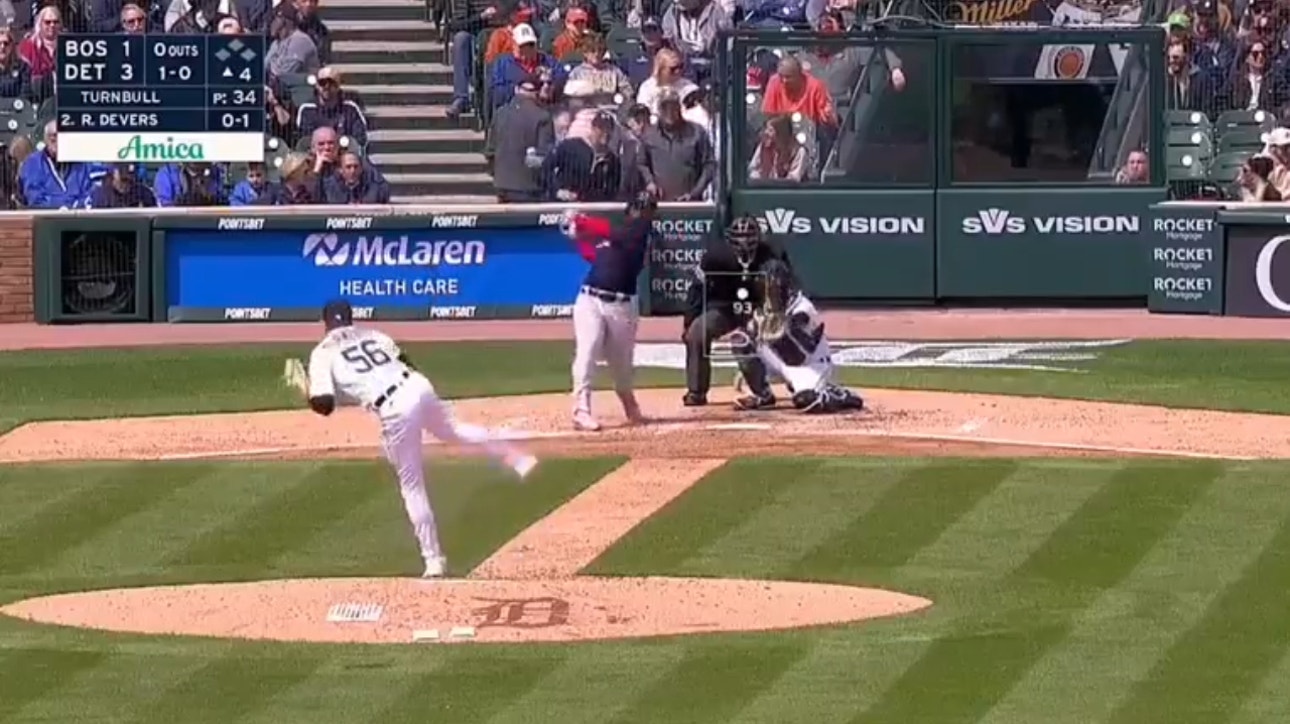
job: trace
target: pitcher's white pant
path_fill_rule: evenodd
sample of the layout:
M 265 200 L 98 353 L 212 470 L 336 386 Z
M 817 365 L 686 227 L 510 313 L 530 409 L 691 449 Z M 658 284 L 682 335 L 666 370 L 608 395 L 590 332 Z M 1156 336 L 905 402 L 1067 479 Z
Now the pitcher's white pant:
M 432 560 L 443 556 L 435 521 L 426 490 L 423 461 L 422 432 L 427 431 L 441 441 L 478 445 L 491 457 L 504 464 L 511 464 L 520 454 L 510 445 L 495 439 L 490 431 L 484 428 L 455 422 L 448 407 L 438 398 L 432 384 L 423 374 L 413 372 L 376 413 L 380 421 L 383 452 L 398 476 L 401 495 L 424 561 L 429 565 Z
M 621 398 L 633 396 L 634 354 L 639 316 L 634 300 L 617 302 L 606 301 L 585 293 L 579 293 L 573 308 L 576 352 L 572 366 L 574 415 L 580 412 L 591 414 L 592 383 L 598 358 L 603 357 L 610 369 L 615 390 Z

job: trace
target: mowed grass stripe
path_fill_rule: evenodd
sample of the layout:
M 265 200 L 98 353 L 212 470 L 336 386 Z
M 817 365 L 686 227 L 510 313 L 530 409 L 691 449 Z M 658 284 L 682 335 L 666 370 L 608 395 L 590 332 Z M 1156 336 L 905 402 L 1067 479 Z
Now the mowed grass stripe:
M 772 504 L 785 488 L 793 485 L 800 477 L 812 474 L 822 463 L 822 459 L 740 458 L 723 465 L 632 530 L 586 568 L 588 574 L 647 575 L 677 570 L 692 556 L 729 534 L 764 506 Z
M 34 465 L 0 465 L 0 527 L 0 535 L 4 534 L 5 529 L 25 523 L 27 519 L 58 508 L 96 484 L 119 465 L 115 464 L 95 464 L 64 466 Z
M 1081 724 L 1106 720 L 1116 707 L 1179 637 L 1192 627 L 1227 586 L 1234 583 L 1272 539 L 1281 520 L 1290 515 L 1290 499 L 1279 476 L 1247 469 L 1230 469 L 1208 489 L 1119 585 L 1102 593 L 1075 620 L 1068 636 L 1036 665 L 983 720 L 983 724 L 1042 721 L 1048 724 Z
M 237 724 L 282 724 L 286 722 L 359 722 L 370 721 L 420 684 L 427 673 L 438 670 L 445 664 L 446 656 L 414 656 L 410 650 L 394 651 L 384 647 L 338 650 L 333 657 L 325 661 L 309 676 L 260 703 L 256 710 L 238 717 Z
M 1126 464 L 1002 582 L 980 586 L 973 609 L 981 612 L 963 617 L 951 634 L 939 638 L 879 701 L 854 722 L 927 723 L 977 721 L 1007 693 L 1048 650 L 1066 637 L 1073 618 L 1105 590 L 1119 584 L 1222 471 L 1219 465 L 1147 462 Z
M 897 633 L 912 628 L 896 622 L 869 622 L 858 625 L 865 627 L 865 637 L 859 640 L 855 628 L 816 633 L 809 638 L 811 645 L 810 651 L 771 684 L 761 691 L 751 703 L 729 720 L 727 724 L 783 724 L 787 722 L 808 722 L 812 724 L 834 724 L 845 722 L 878 698 L 923 654 L 930 641 Z
M 459 647 L 433 671 L 421 676 L 386 708 L 367 720 L 371 724 L 422 724 L 428 722 L 451 722 L 455 724 L 475 724 L 486 721 L 498 712 L 505 709 L 540 685 L 549 674 L 559 669 L 574 649 L 568 647 L 504 648 L 480 646 L 476 647 Z
M 1262 682 L 1245 700 L 1238 711 L 1230 720 L 1230 724 L 1261 724 L 1285 722 L 1290 721 L 1290 697 L 1285 692 L 1286 682 L 1290 680 L 1290 650 L 1281 657 L 1280 662 L 1265 675 Z
M 1121 464 L 1109 462 L 1072 464 L 1068 461 L 1027 460 L 955 522 L 943 530 L 940 537 L 917 552 L 899 571 L 900 578 L 921 585 L 925 580 L 941 588 L 950 580 L 962 580 L 962 585 L 969 586 L 983 577 L 994 580 L 1001 578 L 1019 566 L 1047 540 L 1051 534 L 1082 506 L 1120 470 Z
M 533 724 L 537 715 L 541 720 L 568 724 L 600 724 L 622 714 L 630 704 L 666 676 L 684 659 L 684 646 L 678 641 L 673 642 L 608 645 L 582 645 L 537 686 L 488 719 L 486 724 Z
M 1034 460 L 1025 462 L 892 576 L 915 592 L 944 591 L 948 585 L 970 588 L 978 580 L 996 581 L 1021 563 L 1120 468 L 1116 463 L 1080 463 L 1073 465 Z M 954 621 L 943 613 L 954 604 L 937 593 L 938 605 L 917 621 L 899 619 L 864 624 L 864 642 L 857 645 L 853 632 L 845 634 L 834 647 L 818 641 L 814 650 L 736 719 L 740 724 L 801 720 L 819 724 L 846 721 L 874 704 L 924 654 L 938 635 L 950 633 Z
M 707 724 L 727 721 L 738 713 L 810 651 L 810 645 L 804 638 L 790 637 L 771 640 L 764 637 L 738 637 L 695 639 L 688 644 L 684 658 L 665 676 L 648 689 L 638 694 L 627 709 L 604 721 L 616 724 L 631 722 L 655 722 Z
M 201 657 L 172 654 L 139 655 L 114 652 L 105 657 L 98 665 L 83 669 L 70 677 L 50 695 L 28 702 L 17 719 L 27 721 L 52 722 L 142 722 L 149 702 L 157 699 L 206 664 L 207 660 Z
M 20 714 L 28 704 L 38 701 L 45 697 L 58 697 L 63 686 L 82 672 L 102 665 L 108 657 L 107 653 L 100 651 L 72 650 L 59 650 L 39 648 L 23 649 L 0 649 L 0 721 L 5 721 Z
M 280 692 L 311 676 L 325 662 L 325 655 L 300 653 L 284 654 L 271 653 L 267 647 L 252 645 L 228 649 L 227 655 L 210 661 L 141 707 L 140 721 L 227 724 L 253 712 Z
M 127 517 L 161 503 L 197 480 L 173 475 L 168 469 L 139 465 L 114 465 L 106 468 L 91 487 L 82 488 L 81 494 L 63 501 L 56 507 L 48 508 L 16 525 L 0 530 L 0 570 L 8 576 L 38 570 L 70 549 L 92 540 Z
M 1286 609 L 1286 592 L 1290 585 L 1290 518 L 1283 518 L 1275 533 L 1248 567 L 1212 602 L 1199 622 L 1174 643 L 1127 700 L 1108 720 L 1114 724 L 1146 724 L 1152 722 L 1192 722 L 1227 721 L 1285 656 L 1290 644 L 1290 618 Z M 1290 699 L 1290 680 L 1281 680 L 1278 687 L 1282 699 Z
M 340 520 L 357 506 L 362 505 L 374 496 L 389 493 L 388 485 L 369 476 L 370 463 L 361 462 L 306 463 L 304 475 L 298 474 L 294 463 L 268 463 L 270 472 L 290 472 L 290 484 L 278 486 L 277 494 L 221 526 L 201 536 L 169 559 L 168 564 L 178 566 L 217 567 L 230 572 L 246 572 L 258 569 L 259 574 L 273 573 L 270 562 Z
M 849 525 L 780 570 L 784 578 L 851 581 L 867 579 L 876 571 L 890 570 L 903 565 L 924 547 L 931 543 L 1017 469 L 1017 462 L 1005 460 L 936 460 L 907 471 L 864 512 L 854 517 Z M 801 522 L 810 525 L 810 517 Z
M 136 577 L 174 578 L 183 573 L 169 569 L 166 563 L 199 538 L 238 518 L 299 482 L 313 469 L 313 465 L 275 466 L 234 463 L 212 465 L 184 464 L 145 464 L 158 467 L 156 474 L 191 482 L 153 505 L 120 519 L 117 523 L 42 566 L 42 572 L 54 578 L 101 577 L 131 578 Z
M 674 570 L 678 574 L 766 577 L 783 568 L 785 559 L 796 559 L 822 544 L 869 510 L 880 497 L 908 471 L 908 466 L 876 463 L 868 465 L 836 465 L 826 462 L 817 465 L 779 489 L 776 495 L 729 532 L 686 559 Z

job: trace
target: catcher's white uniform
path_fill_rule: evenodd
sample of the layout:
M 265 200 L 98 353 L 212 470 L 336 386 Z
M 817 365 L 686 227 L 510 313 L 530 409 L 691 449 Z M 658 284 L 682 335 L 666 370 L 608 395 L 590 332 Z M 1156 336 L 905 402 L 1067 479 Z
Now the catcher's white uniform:
M 426 566 L 425 577 L 444 576 L 446 565 L 438 537 L 436 524 L 426 491 L 423 463 L 422 430 L 427 431 L 442 441 L 480 445 L 492 457 L 512 468 L 523 478 L 536 464 L 536 459 L 498 440 L 486 429 L 455 422 L 428 378 L 402 361 L 400 348 L 390 337 L 376 330 L 349 326 L 330 330 L 310 354 L 308 370 L 310 398 L 331 396 L 339 402 L 357 403 L 378 416 L 381 429 L 381 443 L 385 457 L 397 473 L 404 505 Z
M 785 309 L 783 334 L 774 339 L 764 338 L 758 321 L 754 323 L 755 350 L 771 377 L 782 379 L 795 391 L 820 390 L 833 382 L 834 368 L 831 358 L 831 348 L 816 306 L 803 293 L 795 292 L 790 298 Z

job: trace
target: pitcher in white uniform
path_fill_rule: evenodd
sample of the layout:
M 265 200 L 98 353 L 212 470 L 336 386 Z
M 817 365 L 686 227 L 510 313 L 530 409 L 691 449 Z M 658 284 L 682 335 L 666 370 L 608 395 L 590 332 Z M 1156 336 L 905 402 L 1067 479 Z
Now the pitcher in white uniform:
M 423 462 L 422 431 L 427 431 L 442 441 L 479 445 L 489 456 L 508 467 L 523 479 L 536 467 L 537 459 L 497 439 L 487 429 L 455 422 L 428 379 L 412 367 L 396 343 L 381 331 L 353 326 L 353 310 L 346 300 L 329 301 L 322 312 L 327 334 L 313 350 L 308 364 L 310 409 L 321 415 L 331 415 L 339 401 L 356 403 L 375 414 L 380 422 L 383 453 L 397 474 L 403 501 L 425 564 L 424 578 L 437 578 L 446 574 L 446 562 L 439 540 L 436 523 L 426 491 Z

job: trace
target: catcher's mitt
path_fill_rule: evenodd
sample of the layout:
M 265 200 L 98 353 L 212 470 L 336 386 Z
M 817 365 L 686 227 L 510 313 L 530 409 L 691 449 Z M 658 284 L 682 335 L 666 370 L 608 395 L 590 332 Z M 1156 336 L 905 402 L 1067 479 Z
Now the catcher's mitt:
M 771 260 L 765 264 L 762 271 L 765 287 L 762 304 L 753 312 L 753 325 L 756 331 L 755 335 L 758 340 L 766 342 L 773 342 L 786 335 L 788 305 L 793 289 L 792 273 L 787 266 L 778 260 Z

